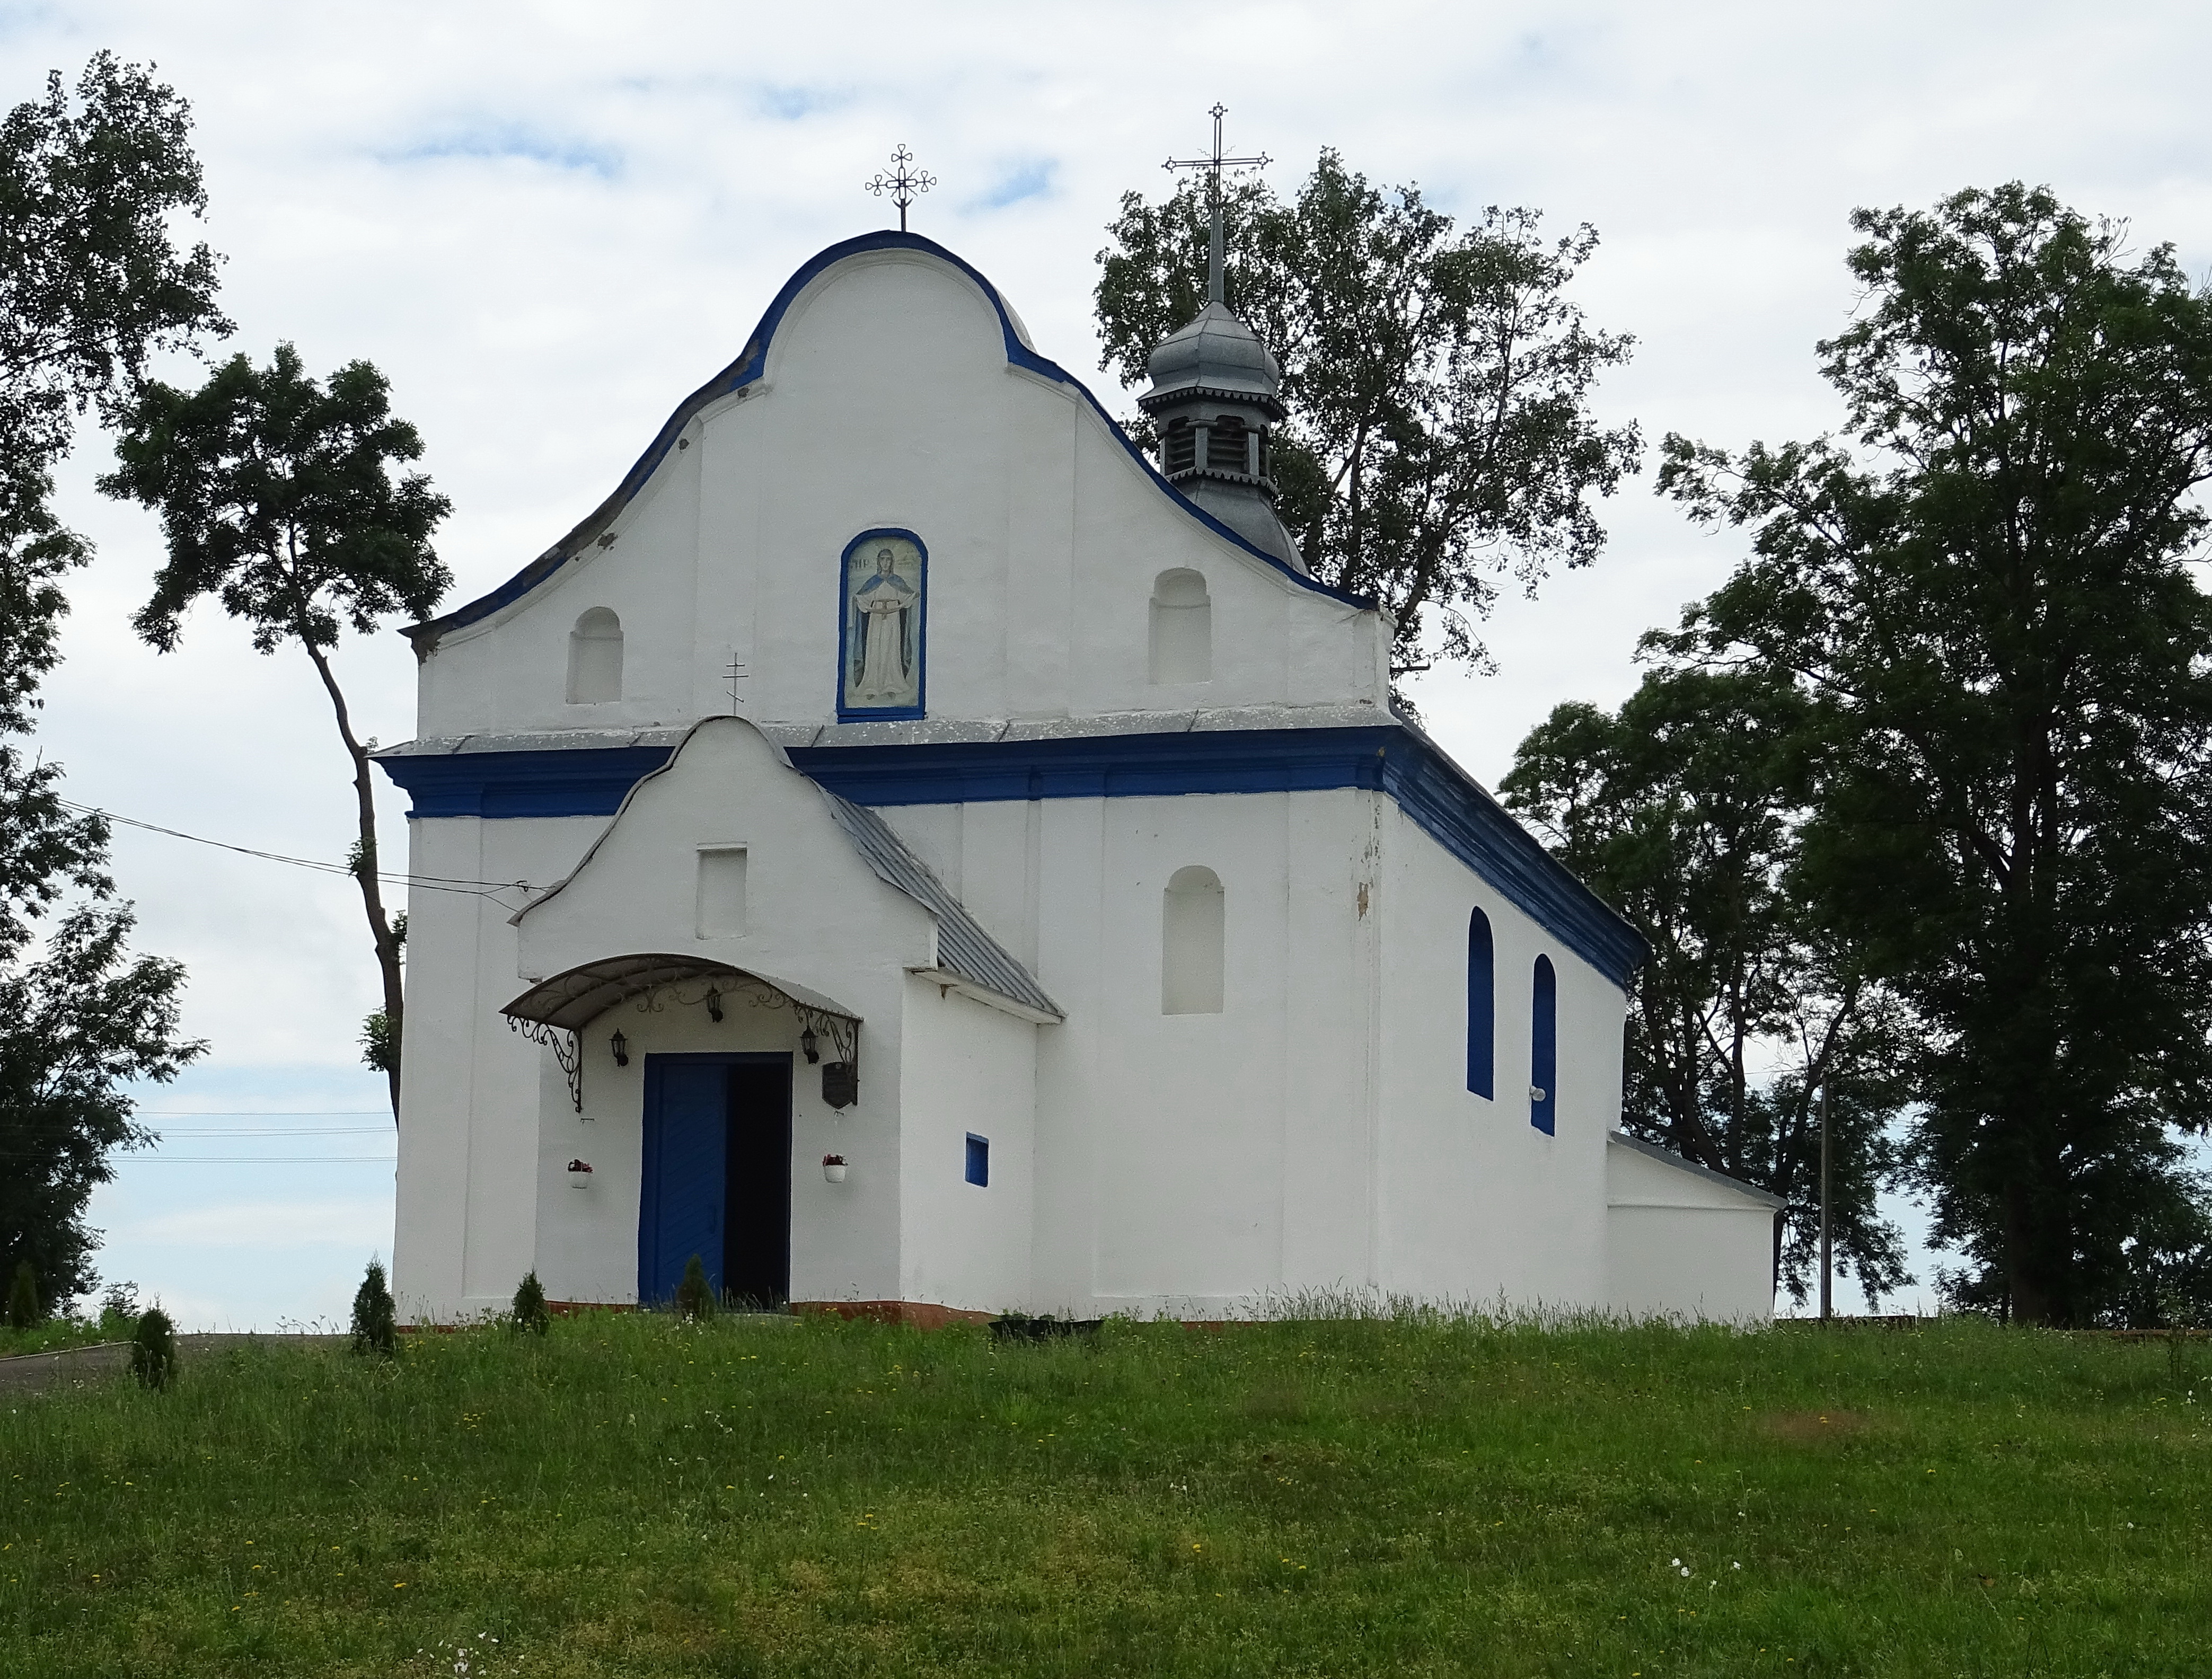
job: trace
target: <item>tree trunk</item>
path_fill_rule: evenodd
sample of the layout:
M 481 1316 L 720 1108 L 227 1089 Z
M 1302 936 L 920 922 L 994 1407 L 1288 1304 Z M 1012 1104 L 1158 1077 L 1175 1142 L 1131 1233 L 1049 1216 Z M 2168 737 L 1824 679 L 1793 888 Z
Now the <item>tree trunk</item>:
M 2049 1327 L 2071 1327 L 2074 1313 L 2070 1283 L 2074 1258 L 2069 1231 L 2063 1219 L 2051 1216 L 2051 1198 L 2041 1179 L 2053 1169 L 2050 1162 L 2038 1160 L 2026 1170 L 2009 1173 L 2002 1192 L 2007 1294 L 2011 1321 Z
M 400 1051 L 404 1012 L 403 980 L 398 940 L 381 901 L 373 783 L 368 755 L 350 728 L 349 708 L 322 651 L 304 635 L 301 638 L 331 702 L 339 735 L 354 766 L 359 836 L 356 872 L 380 971 L 389 1047 L 386 1072 L 395 1125 L 398 1123 L 401 1079 Z

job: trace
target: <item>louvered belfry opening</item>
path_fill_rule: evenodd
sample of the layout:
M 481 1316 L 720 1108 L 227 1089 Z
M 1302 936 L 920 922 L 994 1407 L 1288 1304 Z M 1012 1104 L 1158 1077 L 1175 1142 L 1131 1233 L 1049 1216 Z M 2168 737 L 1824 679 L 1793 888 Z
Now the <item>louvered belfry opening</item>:
M 1195 464 L 1196 433 L 1187 419 L 1179 418 L 1171 421 L 1166 429 L 1164 457 L 1165 472 L 1171 476 L 1192 470 Z
M 1241 419 L 1225 415 L 1214 418 L 1208 430 L 1207 466 L 1213 470 L 1243 474 L 1251 474 L 1246 428 Z

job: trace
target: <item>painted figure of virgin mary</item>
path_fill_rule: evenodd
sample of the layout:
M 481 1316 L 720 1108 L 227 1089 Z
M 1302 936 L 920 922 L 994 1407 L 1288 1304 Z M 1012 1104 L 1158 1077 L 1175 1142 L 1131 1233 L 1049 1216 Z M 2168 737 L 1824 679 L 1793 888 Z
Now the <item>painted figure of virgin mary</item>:
M 919 687 L 915 639 L 918 595 L 915 587 L 899 573 L 900 550 L 911 545 L 886 543 L 866 545 L 873 558 L 873 571 L 852 591 L 848 649 L 851 660 L 848 705 L 865 708 L 907 706 L 918 702 Z

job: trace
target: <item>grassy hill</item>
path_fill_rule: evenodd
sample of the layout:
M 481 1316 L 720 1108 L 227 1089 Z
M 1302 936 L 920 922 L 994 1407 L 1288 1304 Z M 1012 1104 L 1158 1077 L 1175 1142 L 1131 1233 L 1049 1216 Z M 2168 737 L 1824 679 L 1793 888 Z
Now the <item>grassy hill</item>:
M 46 1676 L 865 1674 L 2126 1675 L 2212 1672 L 2212 1355 L 2177 1370 L 2166 1348 L 1949 1324 L 1910 1330 L 1534 1330 L 1420 1318 L 1267 1324 L 1214 1331 L 1110 1324 L 1094 1342 L 994 1345 L 984 1333 L 605 1314 L 559 1323 L 544 1342 L 491 1330 L 410 1337 L 391 1363 L 280 1345 L 204 1361 L 165 1394 L 119 1384 L 0 1404 L 0 1673 Z

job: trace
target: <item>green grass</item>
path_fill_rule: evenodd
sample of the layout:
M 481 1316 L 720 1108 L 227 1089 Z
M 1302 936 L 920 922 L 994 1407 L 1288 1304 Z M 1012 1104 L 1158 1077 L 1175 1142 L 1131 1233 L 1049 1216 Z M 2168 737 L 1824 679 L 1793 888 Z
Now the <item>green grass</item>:
M 21 1331 L 0 1324 L 0 1358 L 62 1350 L 104 1343 L 130 1340 L 133 1323 L 109 1318 L 100 1320 L 58 1318 Z
M 2166 1348 L 1948 1324 L 1917 1331 L 1505 1328 L 1421 1318 L 1267 1324 L 1211 1332 L 1112 1324 L 1095 1343 L 995 1346 L 977 1330 L 917 1332 L 817 1320 L 793 1327 L 609 1314 L 559 1323 L 545 1342 L 487 1330 L 411 1337 L 390 1364 L 290 1347 L 210 1356 L 160 1395 L 119 1385 L 0 1405 L 0 1672 L 63 1676 L 455 1674 L 455 1646 L 483 1674 L 1930 1675 L 2202 1675 L 2212 1669 L 2212 1357 L 2177 1375 Z

